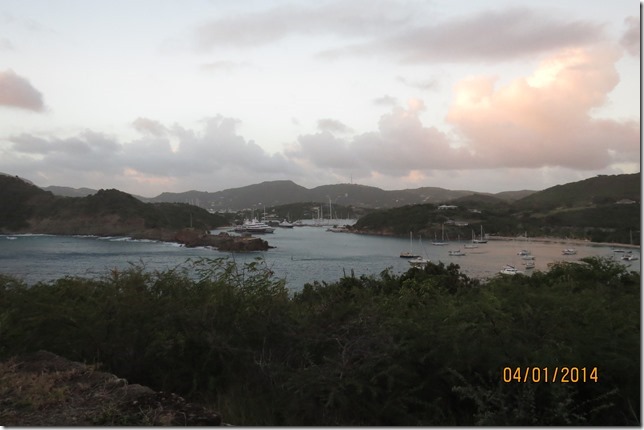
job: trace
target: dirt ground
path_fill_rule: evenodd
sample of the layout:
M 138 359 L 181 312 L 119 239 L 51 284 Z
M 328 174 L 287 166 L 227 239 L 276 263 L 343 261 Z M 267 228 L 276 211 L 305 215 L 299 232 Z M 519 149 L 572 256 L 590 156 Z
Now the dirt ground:
M 218 426 L 223 423 L 220 416 L 200 406 L 188 403 L 181 397 L 172 393 L 156 392 L 149 388 L 136 384 L 132 384 L 112 374 L 98 371 L 91 366 L 75 362 L 45 351 L 15 357 L 0 363 L 0 425 L 7 426 L 192 426 Z

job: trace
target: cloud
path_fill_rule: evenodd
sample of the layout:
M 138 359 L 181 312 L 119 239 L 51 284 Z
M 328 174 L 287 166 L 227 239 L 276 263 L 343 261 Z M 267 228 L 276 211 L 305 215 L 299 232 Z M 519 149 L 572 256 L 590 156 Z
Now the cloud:
M 207 182 L 201 184 L 201 189 L 219 188 L 220 183 L 238 187 L 240 183 L 253 183 L 257 177 L 279 179 L 300 177 L 302 173 L 301 167 L 281 154 L 269 154 L 254 142 L 245 139 L 236 132 L 238 120 L 221 116 L 203 119 L 199 129 L 188 129 L 178 125 L 167 126 L 157 121 L 146 118 L 138 118 L 131 124 L 142 135 L 138 138 L 124 142 L 114 137 L 88 130 L 71 137 L 39 136 L 24 134 L 7 137 L 8 147 L 0 145 L 0 171 L 16 172 L 26 177 L 34 177 L 35 172 L 49 172 L 46 176 L 48 182 L 55 178 L 68 178 L 62 184 L 103 188 L 107 182 L 110 187 L 121 187 L 126 190 L 135 186 L 139 189 L 153 189 L 160 184 L 169 187 L 181 183 L 182 191 L 187 184 L 200 185 L 196 178 Z
M 28 80 L 16 74 L 13 70 L 10 69 L 0 73 L 0 106 L 5 106 L 30 110 L 40 112 L 44 110 L 42 95 L 38 90 L 34 88 Z
M 327 131 L 300 136 L 297 144 L 286 152 L 287 156 L 320 169 L 330 169 L 334 174 L 357 177 L 381 175 L 410 181 L 439 170 L 516 168 L 539 169 L 546 167 L 586 170 L 606 169 L 617 163 L 637 163 L 639 159 L 639 123 L 635 121 L 619 121 L 592 117 L 593 110 L 605 104 L 607 96 L 620 80 L 614 67 L 620 53 L 615 49 L 603 46 L 591 49 L 566 49 L 547 58 L 530 76 L 515 79 L 506 85 L 498 86 L 495 77 L 471 77 L 457 83 L 447 120 L 453 129 L 447 131 L 423 124 L 420 118 L 425 106 L 421 100 L 411 99 L 405 108 L 397 106 L 380 118 L 377 131 L 340 138 Z
M 293 34 L 304 35 L 337 35 L 355 37 L 370 36 L 391 27 L 396 28 L 407 23 L 415 15 L 413 5 L 389 2 L 384 0 L 376 1 L 355 1 L 349 2 L 341 1 L 320 5 L 310 6 L 314 3 L 299 3 L 274 7 L 258 12 L 249 12 L 211 20 L 196 29 L 196 43 L 202 49 L 210 49 L 216 46 L 251 47 L 269 44 Z
M 54 137 L 46 138 L 25 134 L 11 137 L 7 139 L 12 145 L 13 152 L 19 155 L 27 155 L 32 159 L 35 166 L 48 166 L 64 170 L 69 169 L 73 171 L 89 171 L 97 169 L 113 172 L 118 171 L 119 155 L 122 147 L 115 139 L 104 134 L 86 130 L 76 136 L 62 139 Z
M 638 57 L 640 56 L 640 21 L 639 17 L 631 16 L 625 19 L 624 21 L 627 27 L 627 29 L 624 33 L 620 41 L 621 45 L 625 48 L 627 52 L 631 55 Z
M 230 73 L 234 72 L 238 70 L 246 69 L 253 66 L 246 62 L 219 61 L 213 61 L 215 62 L 205 63 L 200 66 L 200 69 L 205 72 L 214 73 L 222 72 L 225 73 Z
M 366 42 L 323 53 L 323 57 L 334 58 L 344 55 L 368 55 L 385 54 L 395 57 L 399 62 L 420 63 L 445 62 L 487 62 L 507 60 L 526 57 L 567 47 L 583 45 L 599 41 L 603 36 L 603 26 L 587 21 L 562 19 L 536 10 L 525 8 L 509 8 L 499 11 L 487 11 L 474 15 L 456 18 L 448 21 L 415 26 L 411 25 L 402 28 L 395 34 L 386 34 Z
M 374 99 L 373 102 L 375 105 L 384 106 L 394 106 L 398 104 L 398 102 L 396 98 L 388 95 L 384 95 L 384 96 Z
M 168 129 L 158 121 L 153 120 L 146 118 L 140 117 L 133 121 L 132 125 L 138 132 L 158 137 L 164 136 L 168 134 Z
M 14 50 L 14 47 L 12 43 L 9 39 L 5 38 L 0 38 L 0 51 L 10 51 Z
M 330 169 L 336 174 L 346 177 L 350 174 L 357 178 L 379 174 L 395 177 L 406 177 L 414 170 L 441 169 L 450 169 L 469 159 L 470 155 L 463 149 L 451 148 L 448 136 L 434 127 L 425 127 L 418 117 L 425 108 L 423 102 L 417 99 L 408 100 L 408 108 L 394 107 L 391 112 L 382 116 L 378 124 L 378 131 L 359 134 L 349 138 L 339 138 L 327 131 L 298 137 L 298 145 L 287 151 L 286 155 L 320 169 Z
M 531 76 L 514 80 L 510 84 L 496 88 L 494 77 L 474 77 L 460 82 L 455 88 L 455 98 L 446 118 L 464 138 L 480 166 L 489 168 L 502 167 L 526 167 L 559 166 L 580 169 L 595 169 L 607 167 L 618 159 L 634 160 L 639 158 L 639 123 L 594 119 L 591 114 L 593 109 L 604 104 L 608 93 L 617 85 L 619 78 L 614 66 L 620 54 L 615 50 L 605 47 L 590 49 L 570 49 L 562 51 L 545 60 Z
M 346 125 L 340 121 L 331 119 L 319 119 L 318 122 L 318 129 L 322 131 L 327 131 L 331 133 L 346 133 L 351 132 L 351 128 Z
M 419 81 L 412 81 L 401 76 L 397 76 L 396 80 L 407 86 L 418 89 L 423 90 L 433 90 L 437 89 L 438 85 L 438 81 L 434 79 Z

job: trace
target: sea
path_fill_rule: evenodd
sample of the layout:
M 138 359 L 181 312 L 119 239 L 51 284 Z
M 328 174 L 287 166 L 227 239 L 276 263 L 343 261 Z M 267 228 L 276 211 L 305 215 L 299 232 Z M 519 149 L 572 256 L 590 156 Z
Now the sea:
M 490 240 L 474 249 L 465 249 L 466 242 L 454 241 L 445 246 L 434 246 L 429 240 L 379 236 L 329 231 L 327 226 L 307 226 L 291 228 L 277 228 L 274 233 L 261 236 L 273 247 L 267 251 L 244 253 L 231 253 L 203 247 L 189 248 L 173 243 L 117 237 L 40 235 L 0 235 L 0 273 L 17 277 L 29 284 L 52 281 L 67 276 L 74 276 L 94 278 L 108 276 L 113 269 L 123 270 L 136 265 L 151 271 L 175 269 L 192 260 L 203 258 L 228 258 L 241 265 L 259 260 L 278 278 L 285 279 L 287 287 L 294 292 L 301 290 L 305 284 L 316 281 L 330 283 L 346 275 L 378 275 L 386 269 L 398 275 L 410 269 L 409 260 L 400 257 L 400 253 L 410 250 L 434 262 L 453 263 L 458 264 L 463 274 L 483 280 L 496 276 L 505 265 L 513 265 L 528 275 L 536 271 L 547 271 L 550 264 L 559 261 L 578 261 L 582 258 L 593 256 L 614 258 L 631 270 L 640 272 L 640 248 L 624 247 L 561 240 L 549 241 L 534 241 L 524 238 L 505 240 Z M 535 269 L 525 269 L 525 261 L 518 253 L 525 248 L 534 257 Z M 628 251 L 639 259 L 625 262 L 620 258 Z M 575 248 L 577 255 L 561 255 L 564 248 Z M 450 256 L 448 251 L 459 249 L 464 252 L 465 256 Z

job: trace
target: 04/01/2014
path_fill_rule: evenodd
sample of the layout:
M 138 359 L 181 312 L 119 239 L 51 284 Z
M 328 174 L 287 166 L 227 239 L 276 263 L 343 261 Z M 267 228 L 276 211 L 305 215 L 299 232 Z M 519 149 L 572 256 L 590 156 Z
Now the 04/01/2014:
M 519 382 L 520 383 L 575 383 L 598 382 L 599 380 L 597 367 L 588 368 L 584 367 L 529 367 L 504 367 L 502 376 L 505 383 Z

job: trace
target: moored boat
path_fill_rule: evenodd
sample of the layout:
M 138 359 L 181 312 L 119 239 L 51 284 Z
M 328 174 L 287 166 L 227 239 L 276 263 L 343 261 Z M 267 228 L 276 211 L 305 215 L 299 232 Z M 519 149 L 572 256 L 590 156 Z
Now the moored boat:
M 400 253 L 400 258 L 417 258 L 421 257 L 417 254 L 413 254 L 413 235 L 411 231 L 410 233 L 410 249 L 409 251 L 405 251 Z
M 255 219 L 250 221 L 246 220 L 242 225 L 239 225 L 234 228 L 234 231 L 242 233 L 254 233 L 258 234 L 269 233 L 273 233 L 275 229 L 267 224 L 259 221 Z
M 417 257 L 409 260 L 409 264 L 413 267 L 420 268 L 424 267 L 431 262 L 430 260 L 422 257 Z
M 507 275 L 513 275 L 520 274 L 521 272 L 511 265 L 507 265 L 503 267 L 503 268 L 499 273 Z

